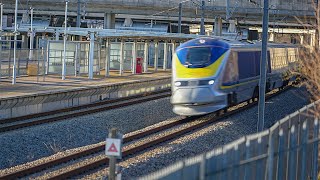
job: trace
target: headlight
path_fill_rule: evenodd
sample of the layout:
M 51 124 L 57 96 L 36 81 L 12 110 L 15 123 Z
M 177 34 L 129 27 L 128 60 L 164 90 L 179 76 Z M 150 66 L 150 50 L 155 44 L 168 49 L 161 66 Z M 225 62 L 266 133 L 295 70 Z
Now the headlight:
M 175 86 L 179 87 L 177 86 L 181 86 L 181 82 L 178 81 L 174 83 L 175 85 Z
M 213 80 L 212 80 L 208 81 L 209 86 L 210 85 L 213 85 L 215 81 Z

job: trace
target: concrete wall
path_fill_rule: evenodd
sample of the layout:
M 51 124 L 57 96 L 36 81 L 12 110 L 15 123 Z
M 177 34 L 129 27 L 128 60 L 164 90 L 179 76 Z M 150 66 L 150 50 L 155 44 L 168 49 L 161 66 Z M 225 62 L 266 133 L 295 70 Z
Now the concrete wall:
M 9 98 L 4 98 L 0 99 L 0 120 L 15 117 L 38 113 L 51 111 L 65 108 L 87 104 L 103 100 L 130 96 L 159 90 L 164 89 L 170 89 L 171 78 L 159 78 L 159 79 L 143 81 L 121 83 L 109 85 L 86 88 L 79 89 L 75 90 L 67 90 L 59 92 L 47 93 L 43 93 L 32 95 L 28 95 L 19 97 Z

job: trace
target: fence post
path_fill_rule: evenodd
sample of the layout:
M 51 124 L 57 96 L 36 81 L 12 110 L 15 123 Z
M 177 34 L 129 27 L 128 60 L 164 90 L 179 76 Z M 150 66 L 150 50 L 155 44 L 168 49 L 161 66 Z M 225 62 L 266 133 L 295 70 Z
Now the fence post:
M 278 157 L 277 174 L 277 180 L 281 180 L 283 176 L 283 171 L 284 155 L 285 153 L 283 152 L 285 148 L 284 145 L 284 138 L 283 129 L 280 129 L 279 132 L 279 138 L 278 153 Z
M 302 142 L 299 144 L 302 146 L 301 155 L 302 156 L 301 159 L 301 175 L 300 179 L 306 179 L 306 162 L 307 164 L 306 159 L 307 159 L 306 156 L 307 148 L 308 134 L 307 121 L 305 121 L 304 123 L 303 121 L 302 134 Z
M 249 161 L 246 165 L 245 163 L 245 165 L 244 180 L 249 179 L 250 179 L 251 171 L 250 172 L 251 168 L 249 167 L 250 165 Z M 245 160 L 248 160 L 250 157 L 250 140 L 247 139 L 246 142 Z
M 203 180 L 207 179 L 205 178 L 206 176 L 206 154 L 205 153 L 202 155 L 202 159 L 200 165 L 200 171 L 199 169 L 200 175 L 199 173 L 200 178 L 198 179 Z
M 297 140 L 296 135 L 295 125 L 294 124 L 291 128 L 290 133 L 290 137 L 289 154 L 289 163 L 288 178 L 286 179 L 297 179 L 295 178 L 296 168 L 296 148 L 295 150 L 297 144 Z
M 319 138 L 318 140 L 319 132 L 319 122 L 317 117 L 314 122 L 314 127 L 313 138 L 315 141 L 313 143 L 313 159 L 312 157 L 313 162 L 312 167 L 313 167 L 312 172 L 312 178 L 313 180 L 317 180 L 318 176 L 318 146 Z
M 222 147 L 222 165 L 221 172 L 222 170 L 221 174 L 222 178 L 228 179 L 228 168 L 227 170 L 228 162 L 228 155 L 227 157 L 228 149 L 227 151 L 226 147 Z
M 260 159 L 256 161 L 256 170 L 257 174 L 256 172 L 256 178 L 254 179 L 259 179 L 261 178 L 262 170 L 262 160 Z M 259 157 L 262 153 L 262 145 L 263 147 L 262 140 L 262 139 L 259 135 L 257 142 L 258 140 L 258 155 Z
M 269 130 L 269 134 L 268 151 L 267 168 L 268 168 L 266 174 L 266 178 L 264 179 L 272 180 L 273 178 L 273 172 L 274 152 L 274 148 L 273 146 L 274 140 L 272 136 L 272 134 Z
M 238 165 L 240 161 L 239 154 L 239 147 L 237 143 L 234 147 L 234 161 L 233 165 L 235 166 L 233 170 L 233 178 L 234 180 L 239 179 L 239 167 Z

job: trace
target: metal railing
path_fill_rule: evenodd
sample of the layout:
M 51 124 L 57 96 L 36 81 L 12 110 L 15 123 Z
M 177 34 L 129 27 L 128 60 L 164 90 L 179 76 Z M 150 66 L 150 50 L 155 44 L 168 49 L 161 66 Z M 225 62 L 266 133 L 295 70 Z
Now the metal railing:
M 29 49 L 17 49 L 16 60 L 17 60 L 17 64 L 16 68 L 18 77 L 21 76 L 33 74 L 34 75 L 39 74 L 43 74 L 45 63 L 45 57 L 44 57 L 46 52 L 40 49 L 34 49 L 30 51 Z M 13 49 L 2 49 L 0 52 L 0 78 L 9 78 L 12 76 L 13 66 Z M 32 71 L 37 71 L 35 72 L 30 72 Z
M 164 169 L 141 178 L 139 179 L 166 179 L 170 180 L 185 179 L 245 179 L 266 179 L 271 180 L 275 179 L 279 180 L 286 179 L 317 179 L 318 165 L 319 122 L 316 114 L 320 104 L 320 100 L 307 106 L 279 121 L 269 129 L 262 132 L 241 138 L 231 143 L 215 149 L 210 152 L 178 162 Z

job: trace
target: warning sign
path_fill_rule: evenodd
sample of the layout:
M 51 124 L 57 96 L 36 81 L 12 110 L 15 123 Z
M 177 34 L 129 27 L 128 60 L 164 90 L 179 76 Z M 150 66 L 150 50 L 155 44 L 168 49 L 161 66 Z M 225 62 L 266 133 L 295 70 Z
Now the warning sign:
M 121 156 L 121 140 L 119 139 L 108 138 L 106 139 L 105 154 L 108 156 Z

